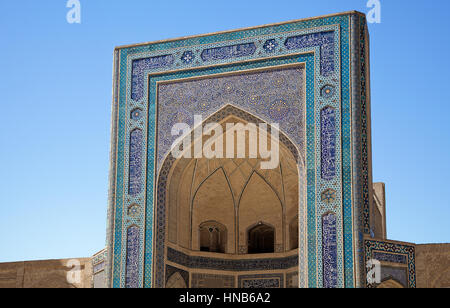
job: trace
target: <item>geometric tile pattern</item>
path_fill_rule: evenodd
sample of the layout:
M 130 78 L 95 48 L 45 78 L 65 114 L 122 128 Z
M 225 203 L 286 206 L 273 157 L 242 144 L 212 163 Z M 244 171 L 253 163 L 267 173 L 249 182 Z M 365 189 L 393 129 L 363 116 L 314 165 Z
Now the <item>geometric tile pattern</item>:
M 321 201 L 329 205 L 330 204 L 337 200 L 336 191 L 332 189 L 328 189 L 324 191 L 321 196 Z
M 268 123 L 279 123 L 280 127 L 291 139 L 295 141 L 299 148 L 304 148 L 304 106 L 304 76 L 305 70 L 302 66 L 284 69 L 269 69 L 243 75 L 220 76 L 212 78 L 165 84 L 161 84 L 158 89 L 158 170 L 173 141 L 170 129 L 177 123 L 186 123 L 192 128 L 194 124 L 193 114 L 201 115 L 205 118 L 218 110 L 225 105 L 230 104 L 257 115 Z
M 333 212 L 323 216 L 323 226 L 322 230 L 323 236 L 323 285 L 324 288 L 337 288 L 337 240 L 336 235 L 337 231 L 336 226 L 336 216 Z
M 335 89 L 334 87 L 330 85 L 325 85 L 321 90 L 321 96 L 325 98 L 329 98 L 333 97 L 335 93 Z
M 310 47 L 315 46 L 320 46 L 320 57 L 321 75 L 326 76 L 330 76 L 334 71 L 334 46 L 335 48 L 334 42 L 335 36 L 333 32 L 320 32 L 304 35 L 290 37 L 286 40 L 285 45 L 287 49 L 294 49 Z
M 370 215 L 369 204 L 370 200 L 369 195 L 369 152 L 368 143 L 369 138 L 368 108 L 367 78 L 368 74 L 367 68 L 366 49 L 366 26 L 365 17 L 360 17 L 360 23 L 359 21 L 360 29 L 359 47 L 360 53 L 360 73 L 361 83 L 360 87 L 361 105 L 361 158 L 362 185 L 363 215 L 363 229 L 365 234 L 370 234 Z
M 126 273 L 126 277 L 125 288 L 139 288 L 139 255 L 140 247 L 139 249 L 140 243 L 140 231 L 138 227 L 133 226 L 128 229 L 127 236 L 127 252 Z

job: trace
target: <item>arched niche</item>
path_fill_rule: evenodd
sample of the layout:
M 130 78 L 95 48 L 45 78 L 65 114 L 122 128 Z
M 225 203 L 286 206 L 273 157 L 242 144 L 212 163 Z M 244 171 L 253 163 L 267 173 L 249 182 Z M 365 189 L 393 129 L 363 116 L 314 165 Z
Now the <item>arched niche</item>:
M 275 245 L 279 251 L 288 250 L 289 221 L 299 213 L 299 194 L 300 178 L 304 176 L 304 161 L 297 149 L 289 139 L 281 131 L 279 135 L 280 145 L 280 167 L 273 170 L 263 170 L 259 168 L 261 157 L 238 159 L 174 158 L 170 152 L 162 165 L 158 178 L 156 221 L 157 225 L 154 245 L 155 253 L 155 279 L 161 275 L 164 263 L 163 248 L 170 244 L 172 248 L 195 252 L 200 250 L 200 224 L 206 221 L 216 221 L 224 225 L 227 231 L 227 254 L 246 253 L 239 251 L 239 245 L 247 246 L 247 238 L 246 231 L 251 225 L 263 220 L 252 217 L 245 226 L 239 226 L 239 203 L 243 204 L 242 210 L 246 208 L 247 198 L 251 200 L 249 191 L 255 191 L 254 186 L 255 177 L 259 177 L 259 183 L 264 182 L 263 189 L 270 192 L 270 198 L 276 205 L 275 215 L 277 221 L 268 221 L 275 229 Z M 203 126 L 212 122 L 221 123 L 225 133 L 227 123 L 262 123 L 263 121 L 234 106 L 228 105 L 204 121 Z M 215 206 L 227 208 L 225 215 L 216 215 L 215 211 L 203 210 Z M 192 145 L 184 150 L 188 151 L 197 142 L 205 142 L 210 136 L 195 140 L 192 133 Z M 214 198 L 216 186 L 220 186 L 221 198 Z M 270 133 L 267 138 L 271 138 Z
M 262 222 L 261 222 L 256 225 L 250 228 L 248 231 L 247 240 L 248 238 L 248 254 L 273 253 L 275 252 L 275 229 L 274 227 Z
M 227 230 L 225 226 L 220 223 L 216 221 L 210 221 L 202 223 L 199 227 L 199 241 L 200 251 L 207 252 L 221 253 L 225 253 L 227 248 Z

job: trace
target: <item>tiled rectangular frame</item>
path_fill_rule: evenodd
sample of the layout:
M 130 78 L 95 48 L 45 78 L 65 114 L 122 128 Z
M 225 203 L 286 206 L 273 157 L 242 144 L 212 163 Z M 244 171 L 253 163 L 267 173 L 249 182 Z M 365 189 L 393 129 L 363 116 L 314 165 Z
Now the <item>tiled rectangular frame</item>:
M 315 66 L 314 74 L 307 74 L 308 81 L 307 87 L 313 87 L 314 100 L 307 102 L 307 147 L 306 151 L 307 169 L 307 262 L 301 254 L 299 272 L 301 287 L 321 287 L 321 214 L 329 211 L 328 204 L 321 203 L 320 196 L 322 189 L 332 185 L 320 179 L 320 137 L 318 112 L 322 107 L 331 105 L 337 109 L 341 118 L 341 129 L 338 134 L 338 146 L 337 162 L 342 176 L 338 176 L 332 186 L 337 190 L 337 203 L 332 207 L 340 219 L 338 234 L 339 287 L 355 287 L 354 264 L 356 247 L 354 240 L 355 229 L 354 212 L 352 198 L 352 140 L 351 62 L 351 18 L 361 13 L 354 12 L 315 19 L 304 20 L 276 25 L 169 41 L 152 43 L 115 49 L 115 67 L 110 184 L 110 191 L 108 215 L 108 247 L 112 253 L 108 254 L 108 284 L 113 287 L 124 287 L 125 259 L 126 259 L 124 230 L 130 225 L 140 225 L 146 248 L 142 252 L 142 287 L 152 287 L 152 271 L 153 253 L 149 247 L 153 247 L 153 205 L 155 174 L 154 158 L 156 150 L 154 145 L 156 126 L 154 118 L 155 104 L 146 96 L 138 102 L 131 100 L 131 65 L 133 60 L 172 53 L 178 57 L 184 51 L 199 48 L 203 49 L 259 41 L 255 55 L 237 59 L 228 59 L 214 63 L 210 72 L 235 71 L 263 64 L 279 65 L 298 56 L 307 66 Z M 320 51 L 318 47 L 294 51 L 281 48 L 270 55 L 262 52 L 262 45 L 265 40 L 275 38 L 282 43 L 288 36 L 334 30 L 337 36 L 336 42 L 336 71 L 331 77 L 320 76 Z M 147 136 L 146 151 L 148 159 L 146 163 L 146 194 L 132 198 L 127 195 L 128 163 L 129 132 L 136 127 L 142 128 Z M 152 70 L 149 74 L 159 74 L 158 79 L 165 80 L 171 76 L 183 77 L 197 76 L 199 71 L 204 71 L 212 64 L 204 65 L 198 61 L 188 65 L 181 63 L 177 58 L 171 67 Z M 320 98 L 320 88 L 328 83 L 340 88 L 334 100 L 326 101 Z M 133 125 L 129 119 L 129 111 L 138 106 L 143 109 L 149 116 L 147 120 Z M 126 216 L 126 207 L 136 203 L 147 209 L 141 216 L 135 219 Z M 145 93 L 151 93 L 153 89 L 145 83 Z M 148 77 L 150 86 L 152 78 Z M 301 240 L 300 248 L 304 247 Z
M 415 246 L 412 244 L 402 243 L 389 241 L 373 240 L 366 239 L 364 242 L 365 258 L 365 264 L 367 264 L 369 260 L 373 259 L 373 252 L 380 252 L 392 254 L 405 256 L 407 260 L 408 272 L 408 278 L 409 288 L 416 288 L 416 281 L 415 258 Z M 368 273 L 368 269 L 366 267 L 365 276 L 367 277 Z M 375 287 L 372 285 L 365 285 L 370 288 Z

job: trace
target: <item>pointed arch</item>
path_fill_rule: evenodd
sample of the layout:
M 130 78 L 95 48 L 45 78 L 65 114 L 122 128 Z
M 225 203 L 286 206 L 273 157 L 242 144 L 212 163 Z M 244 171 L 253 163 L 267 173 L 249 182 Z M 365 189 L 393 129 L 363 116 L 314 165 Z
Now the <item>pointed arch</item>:
M 179 289 L 183 288 L 187 288 L 186 282 L 185 281 L 179 272 L 174 272 L 176 273 L 172 274 L 166 283 L 166 288 L 175 288 Z
M 156 192 L 155 226 L 154 243 L 154 267 L 153 284 L 157 287 L 163 287 L 161 282 L 164 275 L 164 264 L 166 229 L 166 224 L 168 192 L 167 189 L 169 180 L 169 176 L 173 167 L 177 164 L 179 160 L 175 159 L 169 151 L 166 155 L 157 173 Z M 220 122 L 229 116 L 234 116 L 245 121 L 253 123 L 265 123 L 263 120 L 248 112 L 229 104 L 220 109 L 204 121 L 202 125 L 203 127 L 208 124 Z M 279 142 L 291 153 L 294 160 L 298 167 L 298 178 L 305 177 L 304 172 L 305 161 L 302 153 L 286 134 L 279 130 Z M 267 181 L 260 175 L 259 175 L 276 198 L 276 204 L 281 204 L 279 207 L 281 213 L 282 205 L 281 200 L 275 191 Z M 239 229 L 238 223 L 236 222 L 235 232 L 237 233 Z M 280 234 L 279 238 L 283 233 L 281 229 L 275 234 Z M 191 140 L 194 140 L 194 133 L 192 130 L 191 135 Z M 269 131 L 273 128 L 266 122 Z M 237 253 L 238 246 L 236 242 L 235 251 Z M 300 197 L 298 202 L 304 202 Z M 278 244 L 282 246 L 285 244 L 281 242 Z M 299 190 L 301 185 L 299 180 Z M 227 238 L 231 238 L 230 233 Z M 236 234 L 235 238 L 239 238 Z
M 275 236 L 276 232 L 274 227 L 267 223 L 261 221 L 248 228 L 247 232 L 247 236 L 248 254 L 269 253 L 275 253 Z

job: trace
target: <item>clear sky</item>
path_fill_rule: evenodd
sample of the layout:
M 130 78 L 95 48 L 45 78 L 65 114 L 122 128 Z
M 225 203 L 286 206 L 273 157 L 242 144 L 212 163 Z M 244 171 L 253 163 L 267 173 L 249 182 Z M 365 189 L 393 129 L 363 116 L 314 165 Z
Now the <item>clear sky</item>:
M 267 1 L 229 0 L 225 1 L 81 0 L 81 24 L 69 24 L 66 20 L 66 0 L 2 0 L 0 4 L 0 176 L 0 262 L 58 258 L 88 257 L 104 247 L 106 226 L 113 50 L 117 46 L 259 25 L 352 10 L 368 12 L 367 0 L 285 0 Z M 371 39 L 371 64 L 373 161 L 374 181 L 384 181 L 387 186 L 387 216 L 388 238 L 419 243 L 450 242 L 450 201 L 448 197 L 450 169 L 450 140 L 449 111 L 450 63 L 448 59 L 450 47 L 449 22 L 450 0 L 423 1 L 381 0 L 382 12 L 381 24 L 369 24 Z

